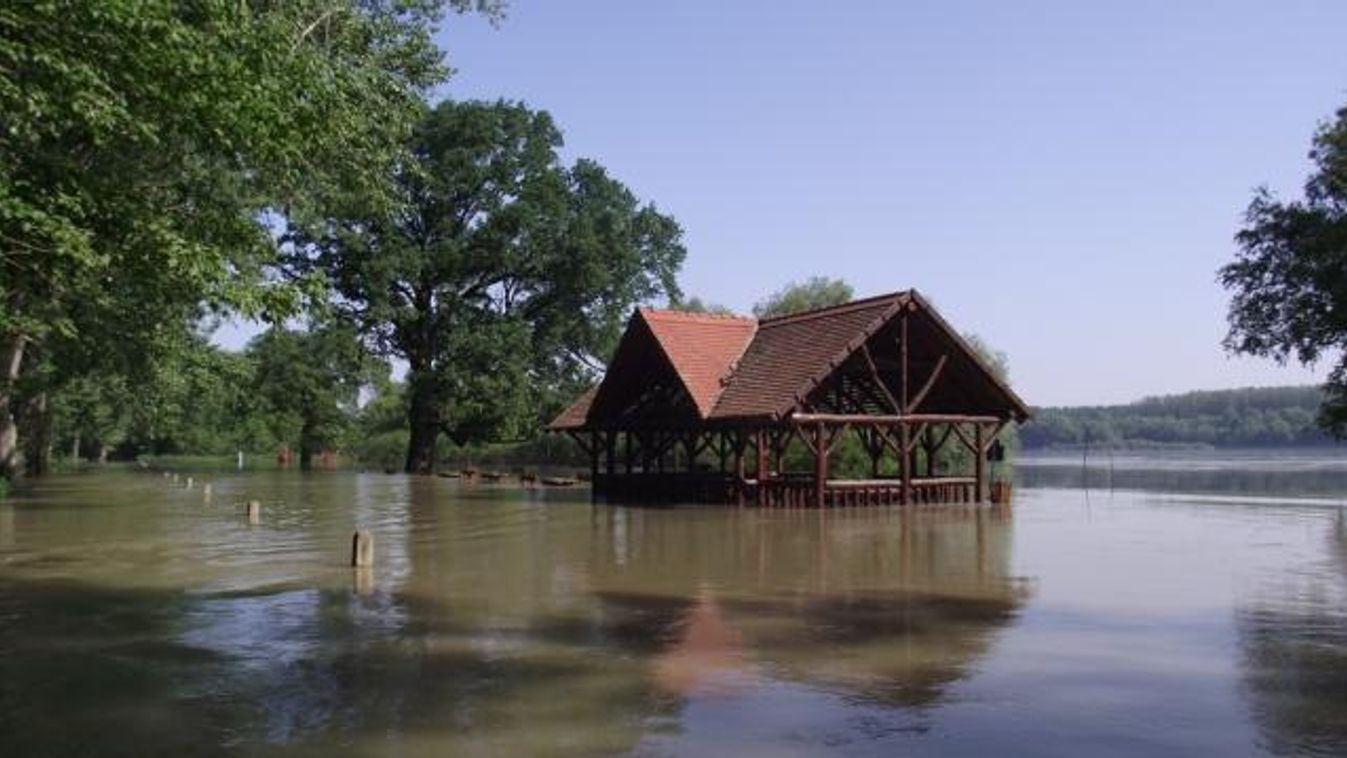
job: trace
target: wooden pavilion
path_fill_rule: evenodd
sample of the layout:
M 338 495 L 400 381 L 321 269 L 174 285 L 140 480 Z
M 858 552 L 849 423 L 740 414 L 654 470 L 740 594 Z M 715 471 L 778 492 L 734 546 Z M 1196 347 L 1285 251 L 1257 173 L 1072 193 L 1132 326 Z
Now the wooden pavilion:
M 702 502 L 789 506 L 874 505 L 943 502 L 983 502 L 988 490 L 987 460 L 999 451 L 998 434 L 1007 424 L 1028 419 L 1028 407 L 915 289 L 791 315 L 762 319 L 641 308 L 633 315 L 602 381 L 575 401 L 550 424 L 550 429 L 571 434 L 591 456 L 593 497 L 621 501 Z M 856 435 L 870 461 L 867 478 L 830 477 L 830 459 L 848 434 Z M 793 443 L 809 451 L 810 470 L 787 471 L 787 450 Z M 960 470 L 939 470 L 939 460 L 961 459 Z M 941 455 L 946 445 L 961 446 L 962 455 Z

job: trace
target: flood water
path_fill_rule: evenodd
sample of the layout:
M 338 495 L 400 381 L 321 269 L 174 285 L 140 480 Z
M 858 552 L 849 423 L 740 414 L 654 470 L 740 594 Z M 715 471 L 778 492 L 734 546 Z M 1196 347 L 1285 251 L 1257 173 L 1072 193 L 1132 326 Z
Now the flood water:
M 1342 755 L 1347 749 L 1347 463 L 1325 454 L 1295 459 L 1131 459 L 1121 466 L 1069 457 L 1023 462 L 1012 507 L 943 506 L 794 512 L 698 507 L 672 509 L 590 506 L 583 491 L 460 485 L 456 480 L 350 473 L 212 475 L 213 499 L 149 473 L 113 471 L 61 475 L 0 505 L 0 755 L 738 755 Z M 351 533 L 359 526 L 375 535 L 376 565 L 366 572 L 347 567 Z M 241 503 L 261 500 L 261 524 L 248 525 Z

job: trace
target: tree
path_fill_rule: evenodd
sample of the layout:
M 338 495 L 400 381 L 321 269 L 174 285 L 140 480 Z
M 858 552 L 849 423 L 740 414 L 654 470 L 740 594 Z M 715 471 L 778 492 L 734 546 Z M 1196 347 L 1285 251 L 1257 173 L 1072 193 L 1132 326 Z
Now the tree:
M 1325 385 L 1325 399 L 1319 412 L 1319 423 L 1337 438 L 1347 436 L 1347 107 L 1317 132 L 1309 155 L 1316 168 L 1304 185 L 1303 199 L 1281 202 L 1265 188 L 1258 190 L 1246 211 L 1244 227 L 1235 235 L 1239 250 L 1235 260 L 1220 269 L 1219 281 L 1233 293 L 1228 315 L 1229 331 L 1223 343 L 1228 351 L 1272 358 L 1283 363 L 1292 359 L 1310 365 L 1326 355 L 1335 355 L 1336 362 Z
M 397 173 L 401 205 L 391 212 L 319 217 L 298 225 L 292 236 L 294 274 L 323 273 L 335 291 L 338 307 L 353 319 L 376 352 L 406 360 L 409 438 L 405 466 L 407 472 L 428 473 L 433 469 L 435 444 L 441 433 L 458 443 L 520 436 L 592 377 L 610 353 L 633 306 L 661 295 L 677 300 L 676 273 L 685 255 L 677 222 L 644 204 L 593 160 L 563 166 L 556 153 L 563 141 L 549 114 L 512 103 L 445 102 L 427 113 L 410 147 L 416 160 Z
M 134 328 L 99 342 L 101 349 L 144 354 L 137 338 L 154 325 L 177 321 L 200 306 L 282 314 L 294 308 L 299 286 L 269 281 L 266 273 L 276 254 L 267 213 L 318 205 L 358 195 L 378 204 L 427 89 L 446 75 L 430 33 L 443 8 L 500 10 L 493 0 L 303 0 L 285 3 L 151 0 L 73 0 L 7 4 L 0 14 L 0 358 L 0 471 L 12 469 L 18 437 L 13 410 L 27 359 L 53 339 L 82 339 L 103 325 L 131 321 Z
M 300 469 L 311 469 L 313 455 L 338 443 L 356 417 L 359 390 L 380 367 L 386 375 L 388 367 L 373 365 L 353 331 L 342 325 L 323 325 L 305 332 L 273 327 L 249 343 L 248 352 L 255 364 L 253 388 L 265 404 L 277 438 L 298 440 Z
M 801 283 L 792 282 L 753 306 L 753 313 L 760 318 L 784 315 L 844 303 L 854 299 L 854 289 L 842 279 L 833 279 L 821 276 L 815 276 Z
M 700 313 L 718 315 L 734 315 L 732 310 L 726 306 L 715 303 L 706 302 L 696 295 L 682 300 L 671 301 L 670 309 L 690 313 Z

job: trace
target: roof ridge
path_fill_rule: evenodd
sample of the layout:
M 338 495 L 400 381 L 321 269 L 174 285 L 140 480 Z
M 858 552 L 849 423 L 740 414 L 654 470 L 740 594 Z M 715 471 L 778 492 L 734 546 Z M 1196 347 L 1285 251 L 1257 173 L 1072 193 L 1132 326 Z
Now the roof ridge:
M 803 311 L 760 319 L 758 324 L 762 328 L 825 316 L 848 312 L 873 306 L 888 301 L 895 301 L 904 296 L 910 297 L 914 290 L 908 289 L 850 301 L 843 303 L 815 308 Z
M 760 320 L 754 316 L 731 313 L 694 312 L 668 308 L 658 308 L 646 306 L 640 306 L 637 310 L 646 315 L 669 316 L 681 319 L 692 320 L 719 321 L 740 321 L 757 322 Z

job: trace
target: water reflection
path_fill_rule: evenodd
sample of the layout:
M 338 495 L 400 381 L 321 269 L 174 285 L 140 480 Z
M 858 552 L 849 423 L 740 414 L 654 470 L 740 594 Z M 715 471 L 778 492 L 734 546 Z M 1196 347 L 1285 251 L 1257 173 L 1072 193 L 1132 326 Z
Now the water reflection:
M 1106 490 L 1134 490 L 1171 493 L 1201 493 L 1273 498 L 1298 497 L 1330 498 L 1347 503 L 1347 457 L 1330 449 L 1322 451 L 1179 451 L 1144 453 L 1097 451 L 1086 454 L 1038 454 L 1020 459 L 1015 468 L 1015 478 L 1020 487 Z
M 704 698 L 753 700 L 781 682 L 907 708 L 937 702 L 944 686 L 968 674 L 1028 596 L 1010 574 L 1010 512 L 974 508 L 810 514 L 718 509 L 631 509 L 597 506 L 500 488 L 463 489 L 439 479 L 329 478 L 221 483 L 230 496 L 264 492 L 264 525 L 248 528 L 230 506 L 206 510 L 173 496 L 151 503 L 134 480 L 121 509 L 84 506 L 69 492 L 48 512 L 34 504 L 13 512 L 15 550 L 5 554 L 0 583 L 0 753 L 224 752 L 267 745 L 294 751 L 588 755 L 641 749 L 650 740 L 692 728 L 688 707 Z M 74 510 L 92 531 L 102 519 L 121 520 L 128 510 L 153 527 L 133 550 L 145 558 L 167 539 L 183 551 L 226 557 L 181 570 L 179 561 L 142 560 L 131 573 L 99 573 L 100 561 L 129 547 L 86 541 L 57 572 L 41 555 L 71 550 L 64 520 Z M 362 579 L 342 563 L 338 550 L 356 524 L 375 531 L 378 566 Z
M 1244 680 L 1253 714 L 1271 752 L 1280 755 L 1341 755 L 1347 744 L 1347 711 L 1342 704 L 1347 691 L 1347 588 L 1343 580 L 1347 573 L 1347 517 L 1340 511 L 1328 536 L 1328 559 L 1323 566 L 1307 567 L 1294 574 L 1286 574 L 1236 614 L 1243 655 Z
M 1129 493 L 1089 502 L 1080 490 L 1020 489 L 1014 509 L 958 506 L 811 511 L 590 506 L 582 493 L 379 475 L 248 475 L 217 478 L 212 503 L 157 479 L 112 473 L 59 478 L 0 506 L 0 754 L 485 754 L 924 753 L 979 756 L 1003 751 L 1058 755 L 1342 752 L 1347 740 L 1347 527 L 1336 511 L 1302 500 L 1230 507 L 1238 499 Z M 351 532 L 359 526 L 375 534 L 376 566 L 361 573 L 348 567 Z M 237 508 L 246 498 L 263 500 L 263 522 L 249 527 Z M 1216 476 L 1239 477 L 1230 467 L 1211 466 Z

